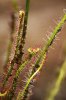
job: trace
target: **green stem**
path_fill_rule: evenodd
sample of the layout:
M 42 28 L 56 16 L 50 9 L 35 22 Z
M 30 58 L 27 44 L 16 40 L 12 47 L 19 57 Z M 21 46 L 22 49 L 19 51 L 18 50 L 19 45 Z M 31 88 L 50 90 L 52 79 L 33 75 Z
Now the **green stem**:
M 60 89 L 62 82 L 62 81 L 66 76 L 66 58 L 60 70 L 59 76 L 58 77 L 53 88 L 52 89 L 49 94 L 49 96 L 47 100 L 54 100 L 55 97 L 58 93 Z
M 13 97 L 16 90 L 17 82 L 18 79 L 21 71 L 22 71 L 28 62 L 28 60 L 24 62 L 17 71 L 15 77 L 14 76 L 12 87 L 10 91 L 9 89 L 9 93 L 8 93 L 6 98 L 8 99 L 6 100 L 12 100 Z
M 17 63 L 22 60 L 19 60 L 19 58 L 21 59 L 23 55 L 23 48 L 25 43 L 26 31 L 27 30 L 28 13 L 29 13 L 29 3 L 30 3 L 30 0 L 26 0 L 26 10 L 25 11 L 24 25 L 23 25 L 22 37 L 21 37 L 21 41 L 19 39 L 20 38 L 20 33 L 21 31 L 20 30 L 21 30 L 21 22 L 22 20 L 20 21 L 20 27 L 19 27 L 19 31 L 18 31 L 17 46 L 16 47 L 15 55 L 12 61 L 11 61 L 11 65 L 9 68 L 7 75 L 3 83 L 3 87 L 6 85 L 7 82 L 10 75 L 11 75 L 11 72 L 12 72 L 15 62 Z M 20 49 L 21 51 L 19 51 L 19 48 L 22 48 Z M 22 16 L 23 19 L 23 16 Z M 23 43 L 21 44 L 21 43 Z M 24 14 L 23 15 L 24 15 Z M 20 41 L 20 42 L 19 42 Z M 20 46 L 19 45 L 20 45 Z M 19 46 L 19 47 L 18 46 Z
M 21 39 L 22 47 L 22 57 L 24 53 L 23 54 L 23 50 L 25 42 L 26 35 L 27 31 L 26 33 L 27 29 L 27 24 L 28 20 L 29 8 L 30 0 L 26 0 L 26 3 L 25 14 L 24 22 L 22 34 L 22 41 Z
M 13 98 L 15 90 L 16 90 L 17 82 L 20 74 L 24 68 L 26 66 L 33 56 L 30 56 L 29 54 L 29 58 L 27 60 L 26 59 L 22 65 L 20 65 L 17 71 L 13 80 L 13 82 L 12 87 L 7 96 L 8 99 L 9 97 L 9 100 Z
M 12 4 L 15 12 L 19 11 L 18 10 L 18 5 L 17 0 L 12 0 Z
M 46 53 L 41 63 L 39 68 L 38 68 L 36 72 L 32 73 L 34 72 L 31 73 L 29 78 L 25 86 L 23 91 L 20 91 L 17 97 L 17 100 L 23 100 L 21 99 L 26 100 L 25 96 L 26 97 L 28 93 L 27 90 L 29 87 L 31 81 L 36 75 L 40 70 L 42 67 L 45 61 L 46 55 Z
M 29 52 L 28 50 L 29 54 L 27 60 L 25 58 L 25 60 L 22 65 L 21 64 L 16 72 L 15 77 L 14 77 L 12 86 L 7 96 L 8 99 L 12 99 L 14 95 L 16 88 L 18 79 L 20 74 L 28 63 L 32 58 L 34 56 L 35 56 L 38 51 L 33 52 Z
M 6 78 L 5 77 L 3 84 L 3 88 L 5 86 L 7 82 L 9 77 L 10 77 L 11 74 L 15 63 L 18 64 L 20 59 L 19 57 L 20 53 L 19 47 L 20 39 L 20 33 L 22 28 L 22 24 L 24 16 L 24 13 L 22 13 L 22 15 L 20 19 L 20 23 L 19 28 L 17 40 L 17 44 L 14 57 L 12 61 L 11 62 L 11 66 L 10 64 L 9 68 Z
M 61 29 L 66 20 L 66 14 L 65 14 L 59 23 L 55 28 L 51 35 L 47 41 L 47 42 L 45 46 L 42 50 L 37 61 L 36 62 L 34 66 L 34 68 L 38 68 L 30 77 L 27 81 L 26 86 L 25 84 L 24 90 L 18 93 L 17 100 L 22 100 L 22 99 L 24 96 L 26 92 L 26 91 L 28 88 L 31 81 L 41 69 L 43 65 L 44 60 L 43 59 L 45 58 L 46 54 L 47 53 L 49 48 L 53 42 L 57 34 Z M 41 65 L 40 63 L 41 61 Z

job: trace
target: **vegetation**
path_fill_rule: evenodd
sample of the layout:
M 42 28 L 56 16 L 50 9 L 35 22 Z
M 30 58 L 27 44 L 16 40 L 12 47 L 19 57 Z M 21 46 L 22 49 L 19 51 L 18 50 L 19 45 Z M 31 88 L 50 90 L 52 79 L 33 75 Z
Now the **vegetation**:
M 25 54 L 24 49 L 25 42 L 26 38 L 27 31 L 28 19 L 29 10 L 30 0 L 26 0 L 26 4 L 25 11 L 21 11 L 21 9 L 18 14 L 19 16 L 19 25 L 18 34 L 17 38 L 16 43 L 15 53 L 13 58 L 11 62 L 10 60 L 10 64 L 9 61 L 9 57 L 10 55 L 13 42 L 13 36 L 15 28 L 15 22 L 16 18 L 15 17 L 15 13 L 19 12 L 18 11 L 18 6 L 16 0 L 13 0 L 13 3 L 14 11 L 11 18 L 12 18 L 11 29 L 10 40 L 8 48 L 7 57 L 6 62 L 4 67 L 6 67 L 7 71 L 5 72 L 6 74 L 6 76 L 4 76 L 4 80 L 2 85 L 2 89 L 0 93 L 0 96 L 2 100 L 13 100 L 11 99 L 18 100 L 27 100 L 31 94 L 30 92 L 32 89 L 32 85 L 34 81 L 35 78 L 36 80 L 36 77 L 41 70 L 44 65 L 44 64 L 46 60 L 46 56 L 48 55 L 48 51 L 50 47 L 53 43 L 56 38 L 58 33 L 61 31 L 62 27 L 66 21 L 66 14 L 64 14 L 64 15 L 60 21 L 51 33 L 48 39 L 47 38 L 47 42 L 43 48 L 38 48 L 32 49 L 34 48 L 28 48 L 28 51 L 27 58 L 23 58 L 24 54 Z M 46 100 L 54 100 L 54 98 L 58 92 L 59 91 L 62 80 L 65 76 L 66 75 L 65 72 L 66 66 L 65 68 L 66 63 L 66 59 L 60 70 L 60 72 L 57 80 L 56 81 L 54 88 L 53 88 L 49 94 L 49 98 Z M 28 76 L 26 80 L 25 85 L 19 92 L 18 90 L 17 97 L 15 94 L 18 83 L 18 81 L 20 77 L 20 75 L 30 62 L 32 63 L 31 64 L 28 71 Z M 10 86 L 7 90 L 6 87 L 8 85 L 9 79 L 11 76 L 11 80 L 9 81 L 12 81 Z M 36 58 L 34 63 L 31 62 L 33 58 L 36 57 L 37 55 L 37 60 Z M 9 63 L 9 67 L 8 64 L 8 62 Z

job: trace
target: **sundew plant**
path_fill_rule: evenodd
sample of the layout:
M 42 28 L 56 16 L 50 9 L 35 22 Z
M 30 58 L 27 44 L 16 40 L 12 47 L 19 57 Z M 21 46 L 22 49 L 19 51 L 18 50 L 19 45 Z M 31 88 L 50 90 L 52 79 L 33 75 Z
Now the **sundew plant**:
M 66 26 L 65 25 L 66 19 L 66 14 L 65 12 L 61 19 L 57 24 L 51 33 L 47 37 L 46 43 L 44 44 L 42 48 L 38 47 L 39 48 L 34 48 L 32 47 L 28 48 L 27 52 L 27 56 L 25 56 L 26 54 L 24 50 L 24 48 L 27 36 L 26 38 L 27 33 L 28 35 L 27 30 L 28 22 L 29 12 L 31 8 L 30 7 L 30 1 L 32 0 L 25 0 L 25 10 L 19 10 L 19 9 L 18 5 L 17 0 L 12 0 L 13 6 L 14 11 L 12 12 L 11 19 L 11 29 L 10 38 L 8 46 L 6 61 L 4 67 L 3 65 L 4 71 L 3 76 L 2 83 L 0 91 L 0 100 L 30 100 L 30 97 L 33 93 L 32 89 L 36 87 L 33 87 L 34 82 L 37 81 L 37 75 L 39 78 L 39 71 L 41 74 L 41 70 L 45 63 L 47 59 L 46 60 L 48 53 L 49 55 L 49 49 L 52 45 L 53 44 L 55 39 L 56 39 L 58 34 L 61 34 L 62 27 Z M 49 92 L 47 97 L 46 100 L 54 100 L 56 95 L 57 95 L 60 89 L 62 81 L 65 78 L 66 74 L 66 59 L 65 59 L 60 69 L 59 74 L 55 82 L 53 87 Z M 12 59 L 10 59 L 10 57 L 12 53 L 13 45 L 15 48 Z M 15 33 L 15 28 L 17 25 L 18 24 L 17 32 Z M 17 35 L 15 39 L 15 46 L 14 43 L 14 35 L 15 34 Z M 16 23 L 16 21 L 18 18 L 18 23 Z M 58 46 L 58 43 L 57 44 Z M 26 73 L 28 74 L 25 74 Z

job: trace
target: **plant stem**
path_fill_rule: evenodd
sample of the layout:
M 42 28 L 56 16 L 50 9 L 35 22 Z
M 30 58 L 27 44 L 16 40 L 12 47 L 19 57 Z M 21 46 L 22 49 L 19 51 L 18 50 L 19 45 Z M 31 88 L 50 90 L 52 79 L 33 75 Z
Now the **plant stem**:
M 17 82 L 20 74 L 23 70 L 25 67 L 29 62 L 32 58 L 33 57 L 34 57 L 39 50 L 39 49 L 34 50 L 36 51 L 29 51 L 28 49 L 29 54 L 27 60 L 25 58 L 25 61 L 21 64 L 16 72 L 15 77 L 14 77 L 12 86 L 7 96 L 7 97 L 11 99 L 12 97 L 13 99 L 14 93 L 16 90 Z
M 24 43 L 25 45 L 25 40 L 27 32 L 27 24 L 28 20 L 29 8 L 30 0 L 26 0 L 26 5 L 25 12 L 24 25 L 23 26 L 22 37 L 21 41 L 22 45 L 22 57 L 24 53 L 23 54 Z
M 12 4 L 15 12 L 19 11 L 18 10 L 18 5 L 17 0 L 12 0 Z
M 17 97 L 17 100 L 23 100 L 21 99 L 26 100 L 26 98 L 28 94 L 28 90 L 31 80 L 37 75 L 35 74 L 39 74 L 38 73 L 42 67 L 45 61 L 46 55 L 45 55 L 41 63 L 39 68 L 38 68 L 36 72 L 35 73 L 32 69 L 32 73 L 31 73 L 29 78 L 23 90 L 24 91 L 20 91 Z
M 17 63 L 18 64 L 20 60 L 21 62 L 21 60 L 23 53 L 23 49 L 25 42 L 26 33 L 27 27 L 28 16 L 29 8 L 29 4 L 30 0 L 26 0 L 26 7 L 25 14 L 25 18 L 24 18 L 24 13 L 22 13 L 22 18 L 20 18 L 20 24 L 18 33 L 17 44 L 15 54 L 13 60 L 11 61 L 11 65 L 9 69 L 6 77 L 3 83 L 3 88 L 8 80 L 9 76 L 10 76 L 13 69 L 15 63 Z M 23 32 L 22 35 L 21 42 L 20 39 L 20 33 L 22 28 L 22 24 L 21 24 L 23 20 L 23 17 L 24 19 L 23 31 L 21 32 Z M 22 51 L 19 51 L 19 47 L 20 49 Z M 22 43 L 22 44 L 21 45 L 21 43 Z
M 10 38 L 7 51 L 6 61 L 4 67 L 5 73 L 7 69 L 7 65 L 9 61 L 9 57 L 11 52 L 13 41 L 13 36 L 15 28 L 15 15 L 14 11 L 11 15 L 11 21 L 12 19 L 11 24 L 11 26 L 10 24 L 11 28 Z
M 58 93 L 60 89 L 62 82 L 62 81 L 66 76 L 66 58 L 60 70 L 59 76 L 58 77 L 53 88 L 52 89 L 49 94 L 49 96 L 47 100 L 54 100 L 55 97 Z
M 20 23 L 19 28 L 17 40 L 17 44 L 14 57 L 12 61 L 11 62 L 11 66 L 10 64 L 9 68 L 6 78 L 5 77 L 3 84 L 3 88 L 5 86 L 7 81 L 8 81 L 8 79 L 11 74 L 15 63 L 18 64 L 19 62 L 20 57 L 19 59 L 20 52 L 19 48 L 20 44 L 19 46 L 20 42 L 20 33 L 22 28 L 22 24 L 24 16 L 24 13 L 22 13 L 22 15 L 20 19 Z
M 37 60 L 34 66 L 34 68 L 38 68 L 37 69 L 34 73 L 32 73 L 27 81 L 27 82 L 23 90 L 24 91 L 19 92 L 17 98 L 17 100 L 21 100 L 24 99 L 24 94 L 25 96 L 26 90 L 27 90 L 29 86 L 31 81 L 41 69 L 43 65 L 43 63 L 45 60 L 46 53 L 47 53 L 49 48 L 53 42 L 58 32 L 62 30 L 61 29 L 66 20 L 66 14 L 65 14 L 59 23 L 55 28 L 51 35 L 47 41 L 47 42 L 44 48 L 42 49 L 38 59 Z M 40 63 L 41 61 L 41 65 Z M 27 92 L 27 94 L 28 94 L 28 93 Z
M 10 100 L 13 98 L 14 94 L 14 93 L 16 90 L 17 82 L 20 74 L 24 68 L 28 63 L 34 55 L 30 56 L 32 55 L 29 55 L 28 59 L 24 61 L 22 65 L 20 65 L 17 71 L 13 80 L 13 82 L 12 87 L 7 96 L 8 99 Z M 10 98 L 11 99 L 9 99 L 9 98 Z

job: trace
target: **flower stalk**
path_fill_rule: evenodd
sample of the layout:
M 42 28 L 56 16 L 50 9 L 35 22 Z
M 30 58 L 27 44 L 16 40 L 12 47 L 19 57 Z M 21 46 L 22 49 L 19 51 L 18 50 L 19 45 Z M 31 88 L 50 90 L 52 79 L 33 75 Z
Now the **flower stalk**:
M 14 67 L 15 62 L 17 65 L 21 59 L 19 58 L 20 52 L 21 52 L 19 48 L 20 44 L 20 33 L 22 29 L 22 24 L 24 17 L 24 12 L 22 12 L 22 16 L 20 15 L 21 18 L 20 19 L 19 31 L 18 32 L 17 43 L 15 53 L 13 60 L 11 61 L 11 65 L 9 67 L 7 75 L 3 83 L 3 88 L 5 86 L 7 81 L 8 81 L 9 76 L 11 76 L 12 71 Z
M 55 83 L 53 88 L 51 90 L 47 99 L 48 100 L 54 100 L 55 97 L 58 93 L 61 87 L 62 81 L 66 76 L 66 58 L 60 70 L 60 71 L 59 75 Z
M 31 81 L 32 79 L 33 81 L 33 79 L 42 68 L 43 64 L 45 60 L 45 58 L 49 48 L 52 44 L 58 32 L 62 30 L 61 29 L 66 20 L 66 14 L 65 14 L 59 23 L 55 28 L 51 35 L 47 41 L 47 42 L 44 48 L 42 49 L 38 59 L 37 60 L 34 66 L 34 67 L 33 71 L 36 67 L 37 69 L 34 73 L 32 72 L 29 79 L 28 79 L 26 84 L 23 90 L 18 93 L 17 100 L 21 100 L 24 99 L 25 100 L 24 96 L 25 94 L 25 92 L 27 96 L 28 92 L 27 94 L 26 91 L 28 88 Z M 40 63 L 41 63 L 41 64 L 40 65 Z

